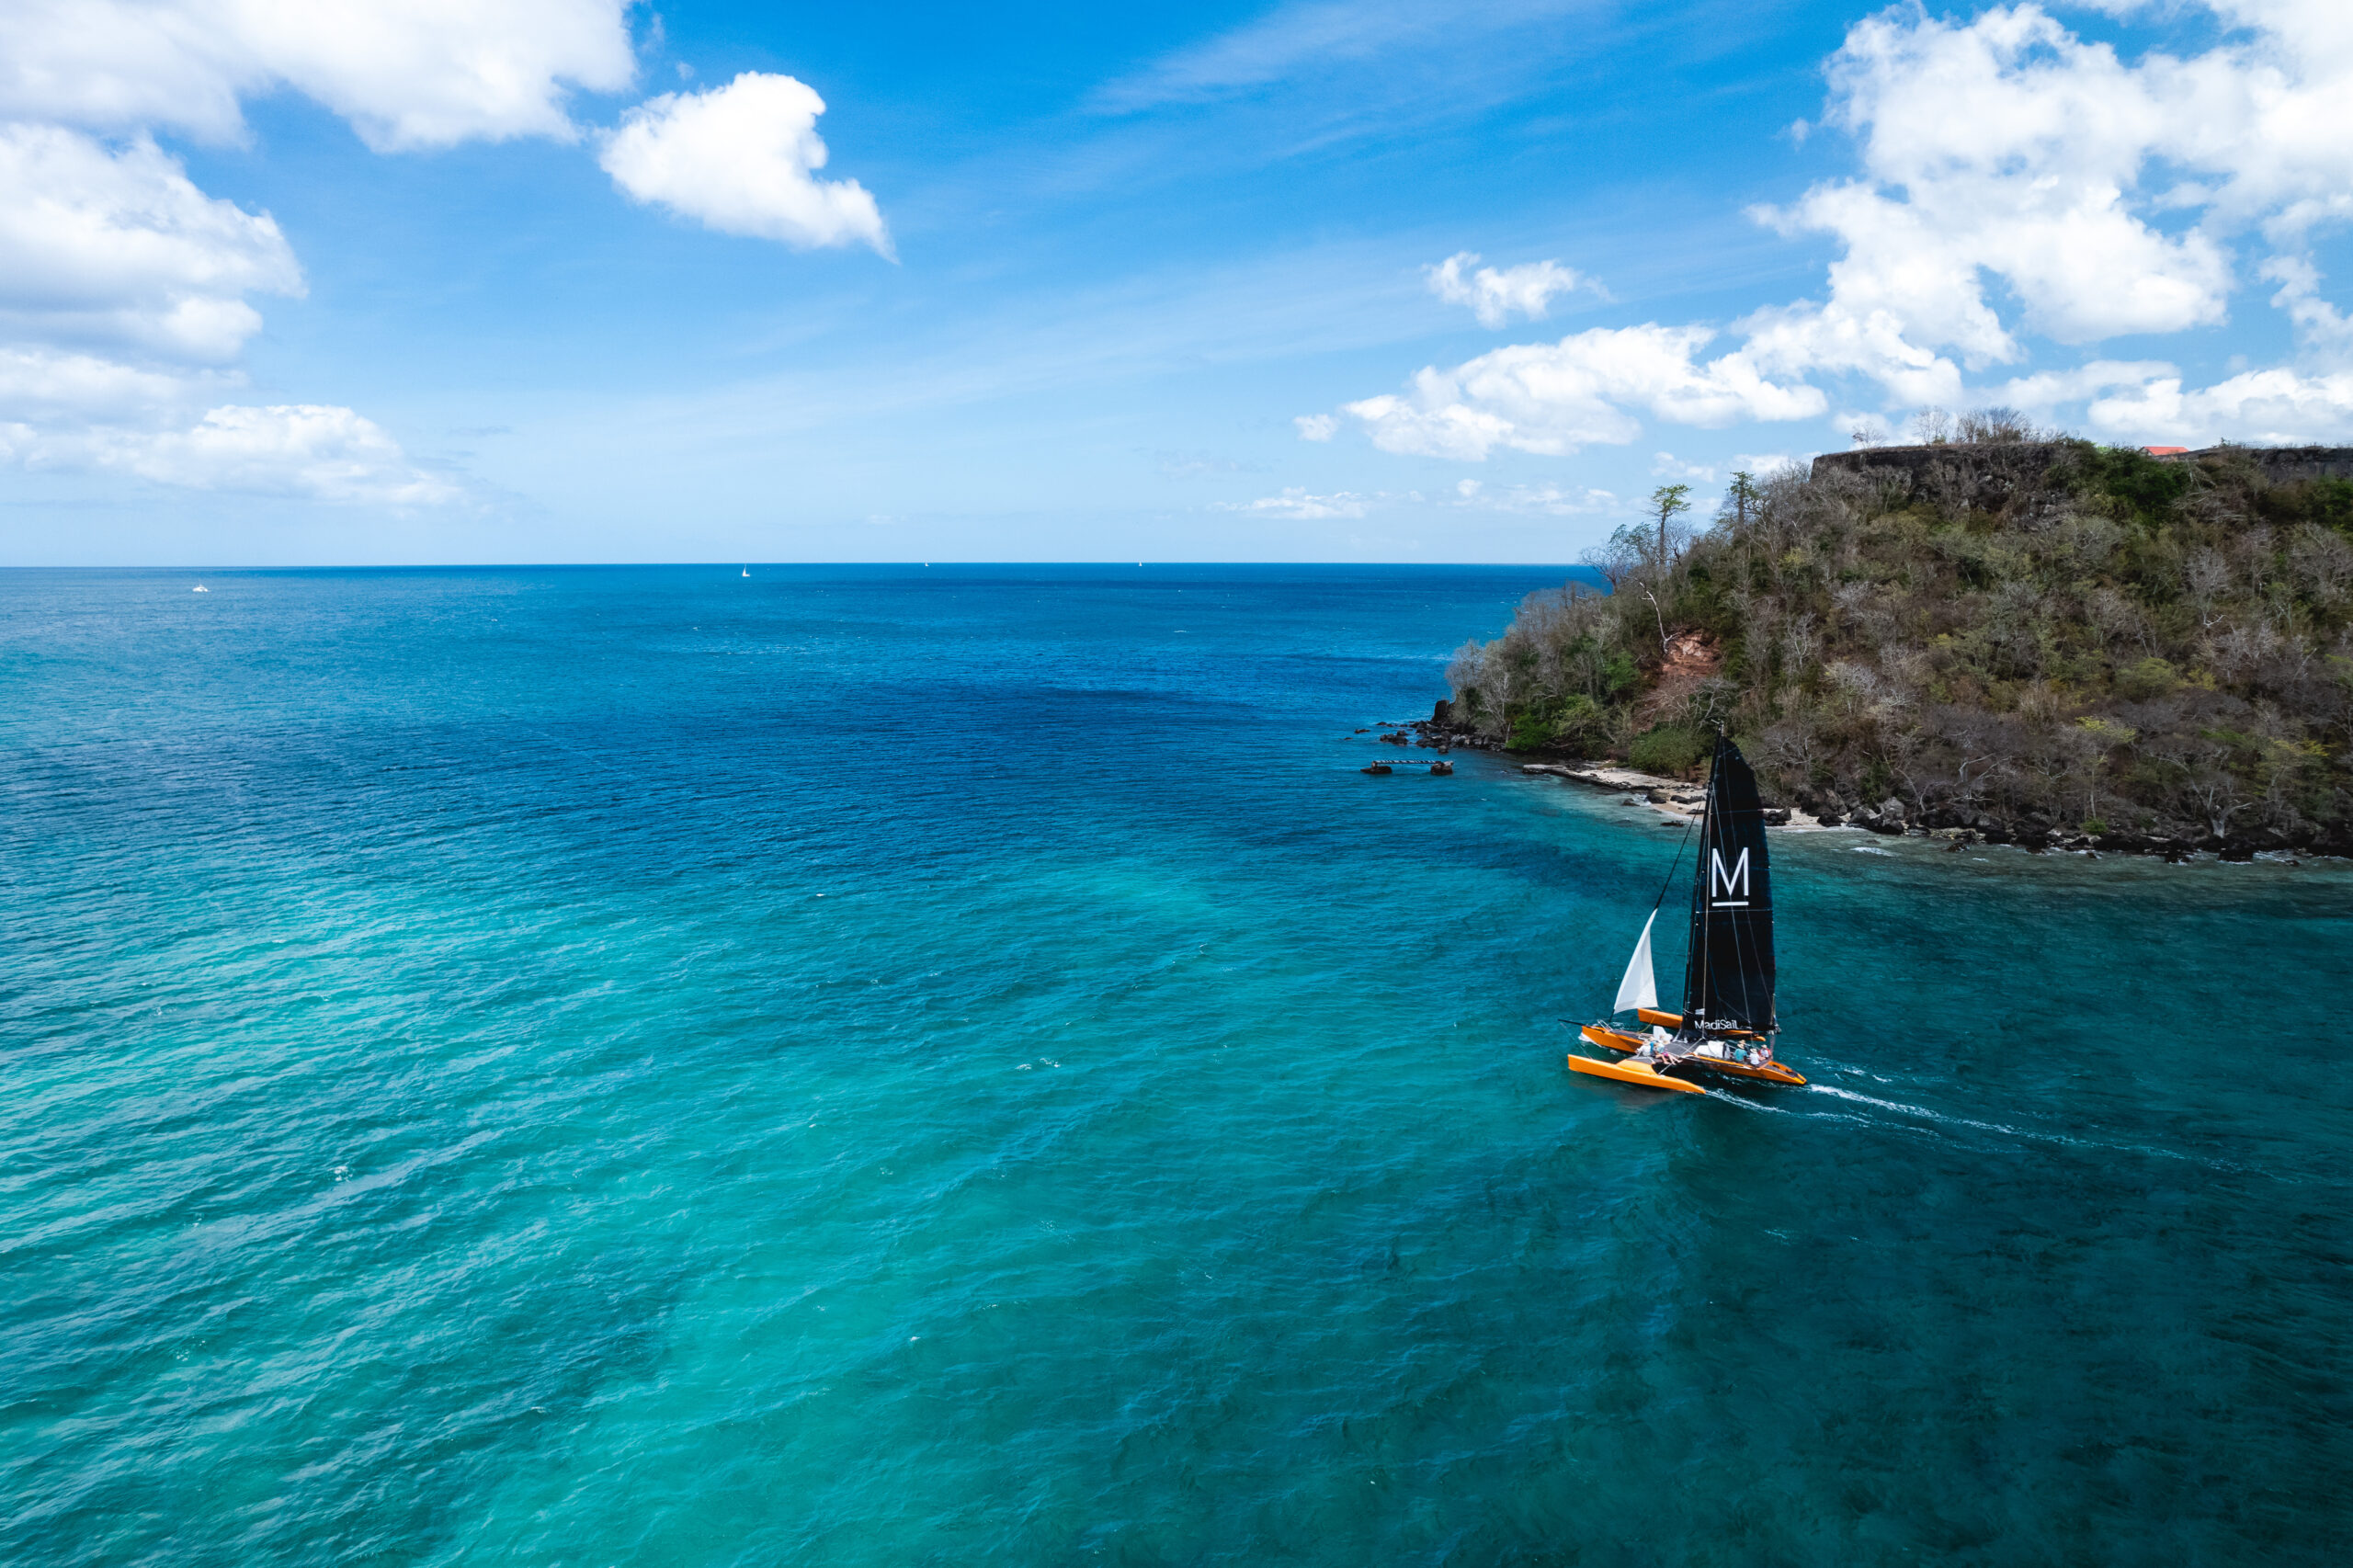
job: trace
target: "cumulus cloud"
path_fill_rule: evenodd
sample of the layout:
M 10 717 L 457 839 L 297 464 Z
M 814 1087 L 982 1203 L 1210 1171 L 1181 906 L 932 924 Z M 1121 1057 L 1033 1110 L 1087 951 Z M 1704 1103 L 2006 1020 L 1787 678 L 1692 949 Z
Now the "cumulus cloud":
M 1650 324 L 1574 334 L 1554 344 L 1499 348 L 1446 371 L 1427 367 L 1414 378 L 1409 396 L 1382 395 L 1347 404 L 1343 410 L 1364 425 L 1375 445 L 1390 451 L 1476 461 L 1498 448 L 1562 456 L 1593 443 L 1625 444 L 1642 433 L 1635 408 L 1677 423 L 1716 427 L 1742 420 L 1783 420 L 1818 415 L 1828 407 L 1823 393 L 1809 386 L 1781 386 L 1761 376 L 1752 359 L 1738 350 L 1701 364 L 1694 356 L 1717 335 L 1704 326 L 1673 327 Z
M 1324 414 L 1296 416 L 1293 422 L 1302 438 L 1311 441 L 1326 442 L 1332 439 L 1339 428 L 1339 422 L 1336 416 Z
M 142 136 L 111 149 L 68 127 L 0 124 L 0 458 L 31 467 L 121 472 L 176 485 L 409 506 L 452 500 L 457 487 L 414 466 L 384 431 L 347 408 L 314 405 L 203 407 L 243 381 L 232 363 L 261 323 L 247 293 L 301 294 L 302 274 L 275 222 L 199 192 L 176 161 Z
M 388 433 L 349 408 L 329 405 L 224 406 L 213 408 L 186 428 L 143 428 L 119 424 L 85 425 L 58 430 L 19 421 L 0 422 L 0 457 L 29 468 L 118 472 L 179 487 L 284 496 L 341 504 L 369 504 L 404 507 L 444 505 L 462 498 L 461 487 L 413 463 Z
M 151 135 L 155 127 L 225 142 L 243 135 L 242 97 L 290 87 L 345 117 L 371 148 L 387 151 L 529 135 L 576 138 L 563 101 L 571 88 L 620 89 L 635 74 L 623 0 L 19 0 L 0 9 L 0 458 L 34 467 L 114 471 L 175 485 L 403 506 L 454 500 L 459 487 L 414 465 L 384 430 L 348 408 L 311 403 L 253 407 L 222 400 L 244 381 L 233 363 L 263 323 L 251 297 L 303 293 L 303 273 L 275 219 L 205 195 Z
M 2226 438 L 2263 444 L 2336 440 L 2353 429 L 2353 373 L 2342 372 L 2308 376 L 2288 369 L 2277 368 L 2238 374 L 2212 387 L 2185 392 L 2179 376 L 2164 376 L 2093 400 L 2086 410 L 2092 426 L 2100 432 L 2127 440 L 2165 439 L 2190 445 Z
M 0 347 L 0 418 L 20 423 L 45 423 L 66 419 L 117 419 L 170 408 L 235 383 L 233 377 L 214 372 L 193 374 L 133 367 L 92 355 L 58 352 L 38 348 Z
M 458 498 L 457 487 L 415 467 L 381 427 L 348 408 L 324 405 L 219 406 L 188 429 L 115 438 L 100 446 L 100 460 L 156 481 L 188 487 L 295 495 L 334 502 L 415 506 L 439 504 Z
M 17 0 L 0 10 L 0 117 L 68 124 L 111 131 L 166 126 L 220 141 L 244 133 L 240 97 L 286 85 L 345 116 L 371 148 L 381 151 L 449 145 L 464 140 L 577 135 L 563 105 L 569 87 L 617 92 L 635 78 L 623 0 Z
M 2353 321 L 2326 298 L 2310 238 L 2323 225 L 2353 218 L 2353 14 L 2338 0 L 2204 0 L 2229 30 L 2192 58 L 2154 51 L 2130 62 L 2107 44 L 2084 40 L 2034 3 L 1994 7 L 1964 21 L 1894 8 L 1856 24 L 1830 62 L 1827 123 L 1854 136 L 1859 170 L 1753 216 L 1787 235 L 1830 234 L 1839 244 L 1821 297 L 1761 309 L 1733 324 L 1738 347 L 1702 366 L 1692 356 L 1711 330 L 1652 324 L 1485 355 L 1452 370 L 1424 369 L 1409 395 L 1370 398 L 1344 406 L 1385 449 L 1475 460 L 1499 446 L 1550 454 L 1637 437 L 1643 415 L 1688 425 L 1805 416 L 1830 406 L 1815 381 L 1875 386 L 1893 406 L 1964 403 L 1972 377 L 2029 358 L 2029 336 L 2067 346 L 2221 324 L 2241 283 L 2237 248 L 2250 241 L 2270 252 L 2254 267 L 2295 330 L 2302 367 L 2245 373 L 2205 391 L 2187 391 L 2170 364 L 2104 361 L 2014 378 L 2006 401 L 2040 408 L 2082 403 L 2095 426 L 2112 433 L 2309 439 L 2353 432 L 2340 388 L 2353 366 Z M 1430 287 L 1499 324 L 1515 306 L 1503 272 L 1484 295 L 1467 252 L 1431 270 Z M 2118 13 L 2154 9 L 2148 0 L 2093 0 Z
M 212 409 L 194 427 L 126 444 L 117 460 L 144 477 L 191 487 L 305 495 L 329 501 L 410 505 L 435 504 L 457 498 L 456 487 L 409 464 L 399 446 L 374 423 L 342 406 L 283 405 L 260 407 L 228 406 Z
M 636 74 L 623 0 L 16 0 L 0 8 L 0 458 L 31 466 L 116 471 L 174 485 L 397 506 L 435 505 L 457 498 L 460 487 L 415 465 L 383 429 L 348 408 L 311 403 L 251 407 L 222 399 L 244 381 L 233 363 L 262 324 L 252 296 L 302 294 L 303 274 L 274 219 L 204 195 L 152 137 L 157 128 L 225 142 L 244 136 L 243 97 L 292 89 L 342 115 L 372 150 L 389 152 L 532 135 L 577 140 L 565 103 L 572 90 L 620 91 Z
M 1551 259 L 1500 269 L 1481 267 L 1475 273 L 1465 273 L 1482 259 L 1476 253 L 1463 251 L 1423 270 L 1430 291 L 1445 301 L 1468 306 L 1483 326 L 1499 330 L 1515 312 L 1529 320 L 1544 320 L 1552 297 L 1573 290 L 1584 281 L 1574 271 Z
M 177 162 L 143 137 L 111 152 L 80 132 L 51 126 L 0 125 L 0 335 L 50 346 L 100 347 L 175 360 L 217 363 L 233 358 L 262 321 L 243 297 L 251 291 L 301 295 L 302 274 L 275 221 L 200 193 Z
M 1843 241 L 1847 253 L 1832 271 L 1832 301 L 1853 312 L 1887 309 L 1921 342 L 1952 347 L 1975 364 L 2015 358 L 2018 347 L 1985 300 L 1982 276 L 1998 277 L 2021 302 L 2024 325 L 2064 344 L 2131 333 L 2177 331 L 2222 320 L 2232 281 L 2228 256 L 2207 232 L 2163 233 L 2135 192 L 2152 155 L 2168 149 L 2172 62 L 2160 57 L 2143 67 L 2126 66 L 2106 44 L 2085 43 L 2034 5 L 1992 10 L 1965 24 L 1892 12 L 1858 23 L 1831 63 L 1834 122 L 1857 135 L 1866 178 L 1817 187 L 1788 211 L 1764 214 L 1784 228 L 1826 231 Z
M 701 93 L 662 95 L 632 109 L 604 144 L 599 162 L 623 190 L 639 201 L 662 205 L 722 233 L 774 240 L 800 248 L 867 244 L 887 257 L 892 255 L 889 235 L 872 195 L 856 182 L 816 179 L 829 154 L 814 126 L 826 106 L 813 90 L 790 76 L 745 72 L 726 85 Z

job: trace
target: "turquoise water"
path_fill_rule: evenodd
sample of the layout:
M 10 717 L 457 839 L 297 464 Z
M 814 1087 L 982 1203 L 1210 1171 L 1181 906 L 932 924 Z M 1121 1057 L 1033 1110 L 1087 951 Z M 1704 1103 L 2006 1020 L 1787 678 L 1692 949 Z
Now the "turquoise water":
M 220 574 L 0 574 L 0 1562 L 36 1564 L 2325 1562 L 2353 1549 L 2353 1262 L 2340 999 L 2353 976 L 2347 869 L 1952 854 L 1845 833 L 1776 837 L 1787 1055 L 1815 1088 L 1664 1101 L 1566 1074 L 1561 1026 L 1604 1006 L 1677 837 L 1648 813 L 1475 756 L 1452 778 L 1362 777 L 1371 722 L 1426 714 L 1453 643 L 1496 633 L 1541 571 L 1166 568 L 727 569 Z

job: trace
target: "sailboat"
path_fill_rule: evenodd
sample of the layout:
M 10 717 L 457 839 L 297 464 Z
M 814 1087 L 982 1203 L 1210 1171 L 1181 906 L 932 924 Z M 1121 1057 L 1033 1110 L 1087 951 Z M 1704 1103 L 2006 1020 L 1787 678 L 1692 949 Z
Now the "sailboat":
M 1745 1081 L 1802 1086 L 1807 1080 L 1776 1060 L 1775 963 L 1768 852 L 1762 804 L 1754 773 L 1731 738 L 1719 731 L 1699 826 L 1682 1012 L 1659 1009 L 1649 940 L 1665 890 L 1646 921 L 1613 1005 L 1613 1016 L 1631 1011 L 1646 1034 L 1608 1022 L 1582 1027 L 1582 1040 L 1619 1054 L 1624 1060 L 1598 1060 L 1570 1054 L 1572 1071 L 1665 1090 L 1703 1092 L 1694 1076 L 1711 1075 Z
M 746 563 L 743 568 L 741 575 L 747 580 L 749 576 L 748 566 Z

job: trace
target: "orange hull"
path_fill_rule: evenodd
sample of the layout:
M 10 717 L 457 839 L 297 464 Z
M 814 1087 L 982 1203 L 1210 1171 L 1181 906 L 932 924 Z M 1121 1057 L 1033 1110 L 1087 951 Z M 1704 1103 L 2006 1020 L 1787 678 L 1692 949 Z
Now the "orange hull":
M 1688 1093 L 1705 1093 L 1700 1085 L 1661 1074 L 1638 1062 L 1617 1062 L 1593 1060 L 1571 1054 L 1566 1059 L 1568 1067 L 1574 1072 L 1650 1088 Z
M 1690 1065 L 1728 1076 L 1790 1086 L 1803 1086 L 1807 1081 L 1801 1075 L 1777 1062 L 1751 1065 L 1722 1058 L 1686 1058 Z M 1643 1038 L 1599 1026 L 1585 1026 L 1581 1030 L 1583 1037 L 1591 1042 L 1629 1055 L 1642 1048 Z

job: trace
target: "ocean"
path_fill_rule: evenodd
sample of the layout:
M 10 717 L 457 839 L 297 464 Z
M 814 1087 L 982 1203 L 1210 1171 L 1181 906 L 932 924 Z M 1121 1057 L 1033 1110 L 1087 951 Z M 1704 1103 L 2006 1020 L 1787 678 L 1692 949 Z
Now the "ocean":
M 0 1562 L 45 1564 L 1199 1564 L 2324 1563 L 2353 1554 L 2353 1098 L 2338 1013 L 2353 975 L 2353 871 L 2340 862 L 2193 864 L 1938 848 L 1847 831 L 1775 836 L 1784 1054 L 1810 1088 L 1658 1097 L 1568 1074 L 1569 1028 L 1605 1008 L 1679 836 L 1654 813 L 1484 756 L 1375 778 L 1373 723 L 1427 716 L 1454 644 L 1495 634 L 1557 568 L 736 567 L 0 574 Z M 1682 956 L 1673 919 L 1660 922 L 1665 990 Z

